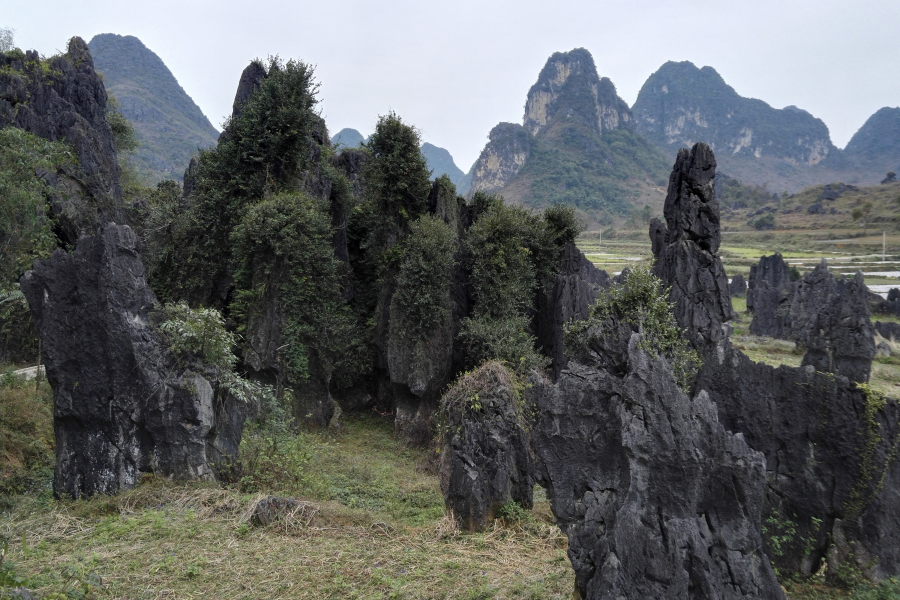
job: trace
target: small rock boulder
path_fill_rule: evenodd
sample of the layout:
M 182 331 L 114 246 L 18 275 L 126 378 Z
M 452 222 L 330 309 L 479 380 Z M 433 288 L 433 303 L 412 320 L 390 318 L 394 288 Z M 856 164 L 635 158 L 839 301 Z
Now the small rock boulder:
M 734 276 L 729 284 L 729 290 L 731 297 L 745 297 L 747 293 L 747 284 L 742 274 L 740 272 Z
M 441 400 L 441 413 L 440 480 L 447 507 L 452 510 L 460 527 L 470 531 L 481 530 L 490 524 L 501 507 L 513 500 L 527 510 L 533 507 L 532 456 L 525 424 L 524 402 L 521 397 L 522 387 L 501 363 L 494 361 L 486 363 L 473 372 L 463 375 L 447 392 Z
M 876 321 L 874 324 L 875 331 L 882 337 L 888 340 L 895 341 L 900 341 L 900 324 L 892 322 Z

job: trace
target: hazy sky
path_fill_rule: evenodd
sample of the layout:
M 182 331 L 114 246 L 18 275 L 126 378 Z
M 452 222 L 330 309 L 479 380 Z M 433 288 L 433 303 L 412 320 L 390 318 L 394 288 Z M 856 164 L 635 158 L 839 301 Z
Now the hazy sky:
M 900 105 L 900 3 L 895 0 L 677 0 L 584 1 L 548 0 L 430 2 L 426 0 L 385 2 L 350 0 L 305 2 L 208 0 L 204 1 L 0 0 L 0 25 L 16 29 L 16 45 L 48 55 L 64 49 L 69 36 L 78 35 L 88 41 L 97 33 L 136 35 L 166 63 L 186 91 L 218 128 L 230 110 L 240 72 L 252 58 L 270 55 L 301 59 L 316 66 L 322 112 L 332 133 L 349 126 L 370 134 L 379 115 L 392 109 L 423 132 L 423 140 L 448 149 L 463 170 L 467 170 L 482 149 L 491 128 L 500 121 L 521 122 L 526 93 L 551 53 L 585 46 L 593 55 L 601 76 L 609 76 L 630 106 L 647 77 L 669 59 L 713 66 L 740 95 L 762 99 L 778 109 L 793 103 L 825 121 L 835 144 L 842 148 L 866 119 L 880 107 Z

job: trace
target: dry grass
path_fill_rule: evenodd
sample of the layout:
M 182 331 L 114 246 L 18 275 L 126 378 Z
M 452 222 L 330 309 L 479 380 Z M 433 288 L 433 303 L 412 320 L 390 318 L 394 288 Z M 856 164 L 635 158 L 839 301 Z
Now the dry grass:
M 574 578 L 565 550 L 567 541 L 555 525 L 545 498 L 538 492 L 535 509 L 525 521 L 507 524 L 497 520 L 489 530 L 475 534 L 459 532 L 452 518 L 423 500 L 418 505 L 419 515 L 368 508 L 353 508 L 343 490 L 349 474 L 359 473 L 361 460 L 370 464 L 369 480 L 382 496 L 389 487 L 399 499 L 408 479 L 437 488 L 437 477 L 424 467 L 426 452 L 407 449 L 392 437 L 390 428 L 375 420 L 348 421 L 343 434 L 328 436 L 328 456 L 314 459 L 317 468 L 327 464 L 344 473 L 330 480 L 336 499 L 302 499 L 298 506 L 267 527 L 252 526 L 251 515 L 264 494 L 243 494 L 238 491 L 198 485 L 178 485 L 152 479 L 124 494 L 85 501 L 52 501 L 23 498 L 0 518 L 0 534 L 10 541 L 10 556 L 17 574 L 41 594 L 65 592 L 98 575 L 103 585 L 92 590 L 96 598 L 124 599 L 195 598 L 569 598 Z M 393 479 L 385 480 L 382 468 L 393 473 Z M 354 496 L 358 503 L 366 504 L 366 497 Z

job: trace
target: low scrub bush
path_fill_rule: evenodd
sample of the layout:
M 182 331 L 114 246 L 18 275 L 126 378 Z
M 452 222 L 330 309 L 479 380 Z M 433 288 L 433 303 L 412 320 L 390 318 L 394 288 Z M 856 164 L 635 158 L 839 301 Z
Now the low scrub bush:
M 52 390 L 44 379 L 38 387 L 33 380 L 28 381 L 11 373 L 5 373 L 0 378 L 0 496 L 10 496 L 28 493 L 33 494 L 49 493 L 54 457 L 53 408 Z
M 566 327 L 566 344 L 571 349 L 584 352 L 589 349 L 590 338 L 604 334 L 604 330 L 618 323 L 628 324 L 642 335 L 641 348 L 655 357 L 662 356 L 666 358 L 680 387 L 686 391 L 699 369 L 700 361 L 697 353 L 683 336 L 683 332 L 674 317 L 673 304 L 668 299 L 668 290 L 664 289 L 661 282 L 648 267 L 637 267 L 628 273 L 622 285 L 605 288 L 601 291 L 588 319 L 570 322 Z

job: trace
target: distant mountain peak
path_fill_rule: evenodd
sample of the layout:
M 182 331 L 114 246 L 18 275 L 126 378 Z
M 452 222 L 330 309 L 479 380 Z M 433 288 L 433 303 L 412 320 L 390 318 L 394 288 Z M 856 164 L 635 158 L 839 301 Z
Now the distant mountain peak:
M 367 140 L 358 130 L 350 128 L 344 128 L 335 134 L 331 139 L 332 144 L 335 145 L 339 144 L 348 148 L 354 148 L 365 142 Z
M 617 128 L 631 121 L 632 116 L 627 104 L 618 97 L 615 87 L 608 78 L 600 78 L 592 56 L 586 49 L 578 48 L 571 51 L 554 53 L 547 61 L 540 73 L 537 81 L 528 92 L 523 121 L 524 128 L 533 135 L 537 135 L 556 116 L 561 115 L 565 118 L 580 118 L 598 133 Z
M 88 44 L 97 71 L 103 75 L 105 88 L 118 100 L 121 112 L 133 125 L 140 146 L 133 155 L 132 164 L 152 182 L 165 178 L 180 179 L 192 156 L 198 149 L 215 146 L 219 133 L 185 91 L 161 59 L 135 36 L 104 33 L 95 36 Z
M 795 166 L 813 166 L 825 159 L 835 150 L 825 124 L 807 112 L 794 106 L 778 110 L 760 100 L 742 97 L 711 67 L 698 68 L 689 61 L 678 62 L 668 61 L 647 79 L 632 109 L 638 131 L 659 145 L 670 148 L 689 147 L 700 141 L 708 143 L 716 152 L 717 158 L 738 157 L 752 160 L 766 157 L 783 160 Z

